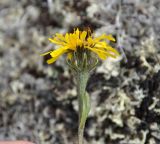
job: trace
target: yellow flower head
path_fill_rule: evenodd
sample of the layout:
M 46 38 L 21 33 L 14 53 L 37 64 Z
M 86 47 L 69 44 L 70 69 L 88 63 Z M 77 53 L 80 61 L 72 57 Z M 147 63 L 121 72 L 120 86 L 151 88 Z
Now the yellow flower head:
M 77 53 L 85 53 L 86 55 L 90 55 L 90 53 L 95 53 L 100 59 L 104 60 L 108 57 L 116 58 L 119 54 L 117 50 L 111 47 L 106 41 L 106 40 L 115 42 L 115 39 L 110 35 L 102 34 L 101 36 L 95 37 L 93 34 L 92 35 L 90 30 L 85 30 L 81 31 L 77 28 L 73 33 L 67 33 L 64 35 L 57 33 L 51 38 L 49 38 L 50 42 L 55 43 L 53 44 L 59 45 L 59 48 L 55 50 L 42 54 L 42 56 L 49 54 L 50 54 L 51 58 L 48 60 L 47 61 L 48 64 L 50 64 L 56 61 L 62 54 L 66 53 L 68 58 L 69 59 L 71 60 L 76 54 Z M 82 54 L 79 55 L 82 56 Z

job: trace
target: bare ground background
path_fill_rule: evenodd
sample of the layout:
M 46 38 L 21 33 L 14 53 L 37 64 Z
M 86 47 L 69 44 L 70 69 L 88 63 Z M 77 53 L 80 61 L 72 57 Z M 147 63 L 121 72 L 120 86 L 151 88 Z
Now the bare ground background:
M 85 134 L 86 143 L 91 144 L 160 144 L 160 45 L 160 1 L 158 0 L 96 0 L 0 0 L 0 140 L 8 140 L 23 139 L 30 140 L 39 144 L 76 144 L 76 140 L 78 121 L 77 109 L 78 109 L 75 83 L 74 78 L 67 66 L 63 57 L 52 65 L 46 65 L 45 60 L 38 55 L 55 47 L 49 43 L 48 38 L 57 32 L 62 33 L 70 31 L 75 27 L 80 27 L 89 26 L 98 34 L 106 33 L 113 34 L 117 41 L 115 46 L 123 54 L 122 47 L 128 59 L 124 57 L 117 60 L 108 59 L 100 65 L 97 68 L 91 75 L 87 88 L 92 100 L 92 108 L 86 125 Z

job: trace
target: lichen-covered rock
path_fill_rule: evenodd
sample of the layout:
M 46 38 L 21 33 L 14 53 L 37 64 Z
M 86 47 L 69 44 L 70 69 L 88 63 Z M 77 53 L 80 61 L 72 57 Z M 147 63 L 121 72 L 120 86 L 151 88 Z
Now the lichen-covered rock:
M 92 100 L 92 108 L 87 121 L 85 132 L 86 143 L 97 144 L 160 144 L 160 138 L 160 61 L 160 4 L 159 0 L 144 1 L 136 0 L 111 1 L 107 0 L 44 0 L 43 1 L 23 0 L 19 1 L 15 0 L 0 0 L 0 99 L 0 140 L 4 140 L 27 139 L 40 144 L 75 144 L 77 141 L 78 113 L 77 96 L 74 78 L 75 76 L 70 71 L 67 66 L 63 66 L 63 57 L 53 65 L 48 66 L 43 58 L 38 55 L 55 47 L 48 42 L 48 38 L 55 34 L 56 32 L 63 33 L 71 31 L 76 27 L 89 27 L 98 35 L 104 33 L 109 34 L 113 34 L 117 41 L 111 45 L 117 48 L 122 54 L 121 58 L 116 61 L 112 59 L 108 59 L 94 70 L 91 75 L 87 88 Z

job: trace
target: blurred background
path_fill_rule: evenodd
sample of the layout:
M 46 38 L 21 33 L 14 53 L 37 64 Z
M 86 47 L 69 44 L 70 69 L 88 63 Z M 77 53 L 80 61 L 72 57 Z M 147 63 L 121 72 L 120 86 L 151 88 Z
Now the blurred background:
M 92 73 L 88 83 L 87 90 L 91 96 L 92 106 L 86 126 L 85 133 L 86 144 L 160 144 L 160 45 L 160 0 L 53 0 L 0 0 L 0 140 L 30 140 L 38 144 L 76 144 L 77 140 L 78 115 L 77 110 L 78 110 L 77 97 L 74 75 L 69 70 L 65 62 L 65 57 L 61 57 L 57 62 L 51 65 L 47 65 L 45 58 L 38 56 L 42 53 L 55 48 L 47 39 L 57 32 L 64 33 L 72 30 L 76 27 L 89 27 L 97 34 L 112 34 L 117 40 L 115 46 L 121 53 L 123 57 L 116 60 L 108 59 L 98 66 Z

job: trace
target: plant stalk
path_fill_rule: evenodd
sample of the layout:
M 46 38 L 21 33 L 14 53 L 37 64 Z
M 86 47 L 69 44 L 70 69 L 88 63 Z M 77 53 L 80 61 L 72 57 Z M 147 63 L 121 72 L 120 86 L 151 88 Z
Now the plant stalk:
M 83 144 L 83 140 L 84 130 L 85 124 L 90 108 L 90 100 L 88 94 L 86 92 L 86 87 L 88 80 L 89 76 L 89 72 L 87 71 L 80 71 L 82 72 L 77 72 L 77 89 L 78 95 L 79 111 L 79 119 L 78 134 L 78 144 Z

